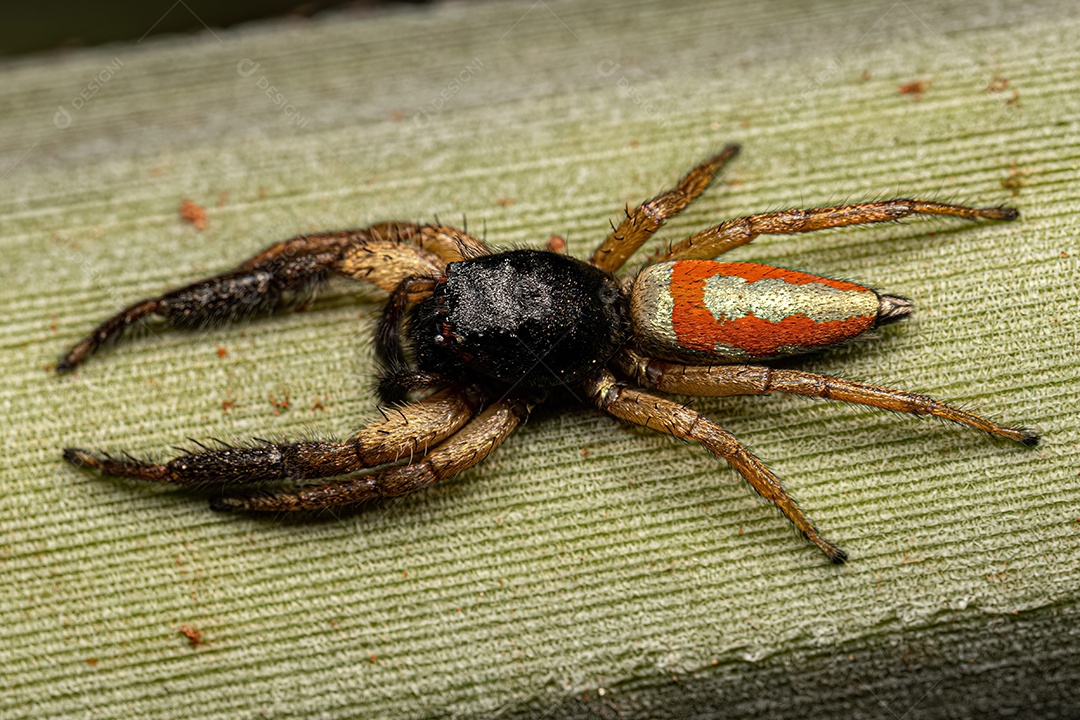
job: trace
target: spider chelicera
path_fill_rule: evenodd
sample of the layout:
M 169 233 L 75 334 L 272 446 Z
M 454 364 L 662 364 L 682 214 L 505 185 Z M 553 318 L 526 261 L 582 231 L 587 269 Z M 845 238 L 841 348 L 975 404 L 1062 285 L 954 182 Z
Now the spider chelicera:
M 847 553 L 821 535 L 774 474 L 725 429 L 686 406 L 643 390 L 694 396 L 758 395 L 777 392 L 824 398 L 945 419 L 1033 447 L 1040 439 L 1032 429 L 1003 426 L 924 395 L 764 364 L 771 360 L 831 346 L 910 314 L 912 302 L 851 283 L 758 264 L 711 260 L 763 234 L 790 234 L 843 226 L 895 221 L 913 214 L 1015 220 L 1019 212 L 1009 207 L 975 208 L 914 199 L 901 199 L 759 214 L 722 222 L 654 255 L 635 277 L 619 280 L 613 275 L 664 223 L 695 200 L 739 150 L 733 144 L 692 170 L 673 188 L 631 210 L 586 262 L 553 252 L 521 249 L 499 252 L 463 230 L 440 225 L 384 223 L 356 229 L 300 236 L 275 244 L 230 271 L 132 305 L 99 326 L 59 360 L 57 372 L 71 371 L 102 345 L 148 315 L 156 315 L 177 326 L 201 327 L 272 311 L 313 290 L 331 274 L 371 282 L 390 293 L 376 331 L 380 398 L 396 408 L 344 441 L 314 440 L 206 448 L 162 464 L 69 448 L 63 454 L 72 464 L 109 474 L 219 492 L 210 502 L 214 510 L 264 512 L 329 509 L 414 492 L 475 465 L 506 439 L 553 389 L 561 387 L 620 420 L 701 444 L 716 457 L 725 460 L 835 563 L 845 562 Z M 295 481 L 329 479 L 325 482 L 296 486 Z

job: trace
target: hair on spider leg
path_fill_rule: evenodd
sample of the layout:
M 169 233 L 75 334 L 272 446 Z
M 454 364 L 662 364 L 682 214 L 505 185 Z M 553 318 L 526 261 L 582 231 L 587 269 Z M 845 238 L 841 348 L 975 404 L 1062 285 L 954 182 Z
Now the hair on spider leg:
M 411 395 L 437 386 L 445 381 L 443 377 L 435 373 L 419 372 L 404 364 L 396 364 L 379 371 L 376 376 L 377 383 L 376 388 L 377 395 L 382 405 L 393 406 L 406 403 Z
M 119 459 L 110 453 L 102 452 L 93 453 L 81 448 L 68 447 L 63 450 L 63 458 L 75 466 L 100 472 L 106 474 L 159 482 L 165 481 L 162 466 L 154 462 L 137 459 L 126 452 L 122 454 L 128 459 Z

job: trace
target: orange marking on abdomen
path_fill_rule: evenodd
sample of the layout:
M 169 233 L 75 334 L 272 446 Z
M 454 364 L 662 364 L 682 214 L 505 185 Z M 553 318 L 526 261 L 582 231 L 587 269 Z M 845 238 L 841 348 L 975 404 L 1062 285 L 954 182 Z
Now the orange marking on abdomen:
M 780 280 L 797 285 L 817 283 L 841 290 L 872 292 L 857 284 L 824 278 L 785 269 L 747 263 L 718 263 L 710 261 L 678 261 L 673 264 L 669 289 L 672 297 L 672 326 L 679 344 L 682 348 L 716 355 L 718 344 L 736 348 L 756 357 L 764 357 L 827 346 L 853 337 L 871 328 L 876 318 L 872 316 L 858 316 L 837 320 L 817 321 L 803 314 L 794 314 L 775 321 L 759 318 L 751 314 L 736 318 L 719 320 L 713 316 L 705 301 L 706 279 L 717 275 L 736 276 L 748 281 L 747 292 L 753 291 L 749 284 L 765 278 Z

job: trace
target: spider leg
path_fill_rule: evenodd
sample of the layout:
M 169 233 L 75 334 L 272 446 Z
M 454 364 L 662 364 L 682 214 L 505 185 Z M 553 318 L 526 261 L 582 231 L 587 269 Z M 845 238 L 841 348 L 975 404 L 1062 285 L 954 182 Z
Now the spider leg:
M 1015 441 L 1028 446 L 1035 446 L 1040 438 L 1036 432 L 1028 428 L 1003 426 L 925 395 L 797 370 L 755 365 L 722 365 L 700 366 L 671 363 L 646 357 L 627 349 L 617 360 L 620 370 L 641 386 L 669 393 L 702 396 L 762 395 L 777 392 L 834 400 L 897 411 L 920 416 L 930 415 Z
M 183 327 L 201 327 L 249 317 L 271 311 L 283 304 L 286 293 L 304 293 L 319 283 L 338 256 L 341 246 L 346 240 L 343 234 L 325 234 L 299 237 L 274 246 L 234 269 L 152 298 L 145 299 L 126 308 L 101 324 L 68 351 L 57 364 L 57 373 L 72 370 L 105 343 L 116 340 L 132 325 L 149 315 L 162 316 L 173 325 Z
M 367 229 L 368 237 L 364 241 L 351 244 L 343 249 L 334 271 L 355 280 L 368 281 L 389 292 L 394 290 L 402 281 L 412 277 L 439 278 L 447 264 L 492 253 L 485 243 L 462 230 L 447 226 L 404 223 L 384 223 Z
M 375 349 L 378 360 L 386 367 L 399 367 L 407 364 L 400 338 L 400 326 L 411 300 L 415 303 L 414 297 L 423 297 L 431 294 L 435 286 L 435 279 L 414 277 L 403 279 L 391 293 L 382 313 L 376 330 Z
M 311 291 L 331 274 L 340 274 L 358 280 L 366 280 L 390 292 L 408 277 L 439 278 L 447 263 L 489 251 L 481 241 L 455 228 L 401 223 L 382 223 L 365 228 L 299 236 L 273 245 L 231 270 L 155 297 L 142 300 L 126 308 L 101 324 L 68 351 L 57 363 L 57 372 L 70 372 L 105 343 L 119 339 L 125 330 L 149 315 L 157 315 L 178 327 L 206 327 L 268 313 L 288 305 L 291 299 Z
M 511 434 L 527 417 L 537 400 L 508 397 L 487 408 L 451 437 L 414 462 L 379 470 L 366 475 L 304 486 L 295 491 L 273 490 L 268 493 L 221 496 L 210 501 L 212 509 L 222 511 L 268 512 L 289 511 L 312 511 L 352 505 L 380 497 L 397 497 L 418 491 L 469 468 L 482 460 Z
M 410 392 L 422 390 L 446 383 L 446 379 L 441 375 L 416 369 L 407 361 L 400 333 L 402 321 L 406 313 L 412 295 L 418 292 L 430 294 L 435 282 L 429 278 L 409 278 L 402 281 L 390 295 L 379 321 L 375 337 L 375 350 L 380 366 L 377 389 L 380 400 L 386 405 L 395 405 L 406 401 Z
M 594 252 L 589 260 L 592 264 L 608 272 L 614 272 L 662 226 L 666 220 L 676 215 L 690 205 L 709 185 L 723 167 L 739 153 L 739 145 L 727 146 L 719 153 L 693 169 L 674 187 L 627 212 L 626 217 Z
M 162 464 L 128 458 L 120 459 L 105 455 L 95 455 L 78 447 L 64 450 L 65 459 L 80 467 L 96 470 L 108 475 L 135 478 L 194 488 L 214 486 L 224 488 L 293 479 L 312 479 L 337 476 L 424 454 L 432 447 L 449 437 L 474 416 L 483 401 L 475 389 L 455 385 L 419 402 L 385 411 L 383 419 L 366 426 L 344 442 L 320 440 L 227 447 L 184 455 Z
M 779 480 L 768 468 L 732 435 L 710 420 L 689 408 L 669 400 L 626 387 L 605 371 L 586 382 L 584 388 L 596 407 L 624 421 L 683 439 L 698 442 L 715 457 L 725 460 L 746 479 L 757 492 L 776 506 L 808 540 L 817 546 L 836 564 L 846 562 L 847 554 L 836 545 L 823 538 Z
M 971 219 L 983 218 L 1001 220 L 1016 220 L 1019 216 L 1018 210 L 1008 207 L 977 208 L 913 199 L 895 199 L 890 200 L 808 209 L 797 209 L 753 215 L 729 220 L 717 226 L 695 234 L 664 252 L 659 252 L 650 258 L 650 263 L 686 259 L 711 259 L 734 248 L 748 243 L 761 234 L 792 234 L 846 226 L 896 221 L 911 215 L 943 215 Z

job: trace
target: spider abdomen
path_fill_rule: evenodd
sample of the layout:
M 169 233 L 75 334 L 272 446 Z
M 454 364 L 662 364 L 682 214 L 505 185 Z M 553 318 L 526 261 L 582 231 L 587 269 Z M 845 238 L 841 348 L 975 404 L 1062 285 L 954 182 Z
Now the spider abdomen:
M 911 302 L 895 296 L 880 295 L 873 290 L 850 282 L 830 279 L 796 271 L 752 263 L 685 260 L 655 264 L 645 268 L 635 280 L 630 301 L 632 326 L 642 350 L 661 358 L 699 364 L 703 362 L 739 363 L 781 357 L 820 349 L 854 337 L 878 325 L 898 320 L 910 313 Z
M 432 297 L 418 304 L 409 323 L 409 335 L 419 368 L 451 377 L 461 376 L 466 368 L 503 382 L 530 388 L 544 388 L 576 382 L 604 366 L 626 338 L 626 301 L 612 275 L 574 258 L 543 251 L 515 250 L 448 264 L 445 278 L 437 284 Z

